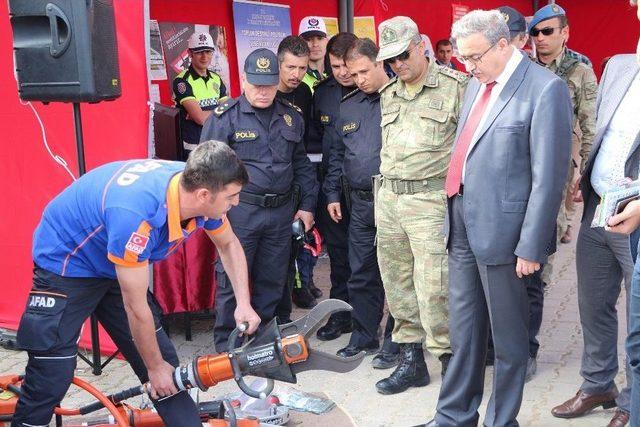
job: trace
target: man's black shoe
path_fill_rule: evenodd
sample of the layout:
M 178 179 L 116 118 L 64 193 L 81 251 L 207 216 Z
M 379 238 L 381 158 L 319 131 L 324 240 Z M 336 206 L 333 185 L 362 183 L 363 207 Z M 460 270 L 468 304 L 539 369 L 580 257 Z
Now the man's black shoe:
M 401 354 L 400 362 L 398 366 L 389 377 L 379 381 L 376 384 L 377 391 L 382 394 L 394 394 L 402 392 L 406 390 L 410 387 L 419 387 L 429 385 L 430 379 L 421 343 L 412 343 L 410 344 L 400 344 Z
M 400 353 L 387 351 L 384 348 L 376 354 L 371 363 L 373 368 L 378 369 L 388 369 L 398 365 L 400 358 Z
M 316 286 L 312 278 L 310 281 L 308 286 L 311 293 L 314 297 L 318 299 L 322 297 L 323 295 L 323 291 L 317 287 Z
M 450 360 L 453 354 L 449 353 L 445 353 L 440 356 L 439 359 L 441 363 L 442 366 L 441 375 L 443 379 L 445 375 L 449 365 Z
M 317 305 L 317 301 L 311 293 L 308 288 L 294 288 L 292 292 L 292 299 L 293 303 L 295 303 L 297 307 L 305 309 L 309 309 L 314 307 Z
M 378 350 L 379 346 L 376 342 L 370 346 L 362 346 L 350 345 L 337 351 L 337 356 L 342 357 L 351 357 L 356 355 L 363 351 L 368 355 L 373 354 Z
M 353 328 L 352 323 L 350 318 L 339 318 L 332 316 L 329 320 L 326 325 L 318 329 L 316 335 L 319 340 L 324 341 L 328 341 L 333 340 L 339 337 L 344 333 L 348 333 L 352 332 Z

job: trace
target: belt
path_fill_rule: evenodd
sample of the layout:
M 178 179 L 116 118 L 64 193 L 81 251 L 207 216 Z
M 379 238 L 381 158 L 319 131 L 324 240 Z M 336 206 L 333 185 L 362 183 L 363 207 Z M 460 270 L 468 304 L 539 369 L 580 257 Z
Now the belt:
M 352 193 L 353 193 L 360 199 L 364 201 L 371 202 L 375 201 L 374 200 L 373 192 L 370 190 L 364 190 L 352 189 Z
M 239 198 L 241 202 L 253 205 L 270 208 L 276 208 L 282 206 L 286 204 L 292 200 L 292 191 L 290 191 L 285 194 L 267 194 L 261 195 L 245 192 L 240 192 Z
M 391 179 L 383 177 L 382 186 L 387 189 L 398 195 L 408 194 L 408 195 L 425 192 L 431 190 L 444 190 L 444 179 L 436 178 L 421 180 L 411 180 Z
M 185 150 L 189 150 L 192 151 L 196 149 L 198 145 L 198 144 L 189 143 L 185 141 L 183 141 L 183 147 Z

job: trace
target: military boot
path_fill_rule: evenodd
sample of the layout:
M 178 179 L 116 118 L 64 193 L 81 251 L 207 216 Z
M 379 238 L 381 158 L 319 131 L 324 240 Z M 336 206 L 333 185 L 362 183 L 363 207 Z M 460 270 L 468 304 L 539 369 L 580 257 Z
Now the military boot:
M 406 390 L 410 387 L 419 387 L 428 385 L 430 382 L 430 378 L 425 360 L 421 343 L 409 343 L 407 344 L 400 344 L 400 361 L 398 366 L 389 377 L 379 381 L 376 384 L 377 391 L 382 394 L 394 394 L 402 392 Z

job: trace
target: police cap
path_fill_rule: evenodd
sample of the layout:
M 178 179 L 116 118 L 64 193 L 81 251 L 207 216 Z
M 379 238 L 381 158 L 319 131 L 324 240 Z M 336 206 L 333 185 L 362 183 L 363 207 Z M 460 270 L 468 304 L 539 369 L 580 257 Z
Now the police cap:
M 279 84 L 279 73 L 277 55 L 270 50 L 262 48 L 252 51 L 245 60 L 244 67 L 244 72 L 247 80 L 251 85 L 272 86 Z
M 527 33 L 527 26 L 525 18 L 520 12 L 513 8 L 508 6 L 502 6 L 498 8 L 498 10 L 504 18 L 508 26 L 512 38 L 513 37 L 520 33 Z
M 556 4 L 550 4 L 538 10 L 534 15 L 529 25 L 529 32 L 538 24 L 543 21 L 556 17 L 561 16 L 567 16 L 563 8 Z

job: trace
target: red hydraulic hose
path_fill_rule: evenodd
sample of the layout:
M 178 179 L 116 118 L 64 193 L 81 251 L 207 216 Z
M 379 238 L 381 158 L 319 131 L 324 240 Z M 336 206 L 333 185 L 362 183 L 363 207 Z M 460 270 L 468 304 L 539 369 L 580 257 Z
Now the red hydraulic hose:
M 74 376 L 72 383 L 83 389 L 92 395 L 104 405 L 113 416 L 116 422 L 119 427 L 128 427 L 129 424 L 122 413 L 117 408 L 104 394 L 88 383 Z M 55 408 L 55 413 L 59 415 L 69 416 L 80 415 L 80 409 Z

